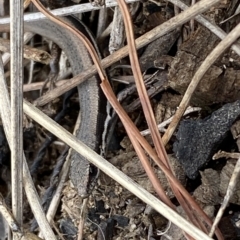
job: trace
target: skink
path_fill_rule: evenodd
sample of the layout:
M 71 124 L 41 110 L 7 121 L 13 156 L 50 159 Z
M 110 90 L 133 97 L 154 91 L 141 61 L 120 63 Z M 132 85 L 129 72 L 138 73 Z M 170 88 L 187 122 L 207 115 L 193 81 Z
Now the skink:
M 80 126 L 76 134 L 77 138 L 84 142 L 84 143 L 97 152 L 99 152 L 99 147 L 101 142 L 103 129 L 105 118 L 106 100 L 100 88 L 100 81 L 97 76 L 94 76 L 78 86 L 80 108 L 81 114 L 81 121 Z M 32 32 L 41 35 L 58 44 L 61 49 L 65 52 L 71 65 L 73 75 L 76 75 L 93 65 L 90 55 L 81 41 L 75 36 L 67 30 L 49 20 L 38 21 L 24 24 L 25 31 Z M 80 196 L 84 197 L 88 195 L 87 188 L 91 182 L 91 178 L 94 178 L 93 174 L 96 174 L 96 170 L 87 160 L 83 158 L 77 153 L 73 151 L 71 155 L 72 164 L 70 170 L 70 177 Z M 63 19 L 82 32 L 94 43 L 94 41 L 90 33 L 81 21 L 73 17 L 64 17 Z M 0 30 L 8 28 L 6 26 L 0 25 Z

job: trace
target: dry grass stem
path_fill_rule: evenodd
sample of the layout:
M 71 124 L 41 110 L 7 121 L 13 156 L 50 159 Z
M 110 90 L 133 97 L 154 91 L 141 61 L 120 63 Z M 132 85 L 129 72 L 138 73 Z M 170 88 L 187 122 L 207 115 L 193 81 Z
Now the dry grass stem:
M 51 239 L 55 240 L 56 238 L 46 218 L 41 206 L 39 197 L 30 174 L 26 160 L 25 156 L 23 154 L 23 183 L 26 194 L 28 200 L 34 215 L 38 223 L 41 230 L 43 230 L 45 240 L 46 239 Z M 8 93 L 8 90 L 4 76 L 4 73 L 3 64 L 0 57 L 0 99 L 1 105 L 0 112 L 3 123 L 4 130 L 10 147 L 11 149 L 10 134 L 11 134 L 10 130 L 10 126 L 11 122 L 9 121 L 10 117 L 10 101 Z
M 80 4 L 72 6 L 56 9 L 50 12 L 56 16 L 66 16 L 68 15 L 81 13 L 94 11 L 97 10 L 104 8 L 109 8 L 117 6 L 117 1 L 113 0 L 107 0 L 105 5 L 103 6 L 94 6 L 90 3 Z M 30 13 L 24 14 L 24 21 L 28 22 L 33 21 L 44 19 L 48 18 L 42 13 L 40 12 L 38 13 Z M 10 18 L 9 17 L 5 17 L 0 19 L 0 25 L 7 24 L 11 23 L 10 22 Z M 128 0 L 125 2 L 130 3 L 132 3 L 140 0 Z
M 62 191 L 67 180 L 71 162 L 70 156 L 71 156 L 72 149 L 71 148 L 68 152 L 65 163 L 64 164 L 61 172 L 59 182 L 56 191 L 53 196 L 46 215 L 49 222 L 52 223 L 53 220 L 60 202 L 61 201 Z M 78 114 L 78 116 L 74 129 L 73 135 L 75 135 L 77 130 L 78 128 L 79 130 L 80 120 L 80 114 Z M 38 235 L 42 236 L 42 232 Z
M 169 208 L 163 203 L 128 177 L 115 167 L 106 160 L 96 153 L 67 131 L 31 104 L 25 101 L 24 102 L 24 112 L 30 117 L 55 135 L 84 157 L 109 176 L 115 180 L 124 187 L 134 194 L 143 201 L 148 204 L 186 232 L 193 236 L 196 240 L 211 240 L 208 236 L 184 219 L 180 216 L 174 211 Z
M 12 211 L 15 218 L 19 225 L 21 230 L 23 226 L 23 192 L 22 194 L 23 185 L 23 128 L 22 124 L 23 120 L 23 94 L 22 90 L 23 82 L 23 2 L 16 0 L 10 0 L 10 41 L 11 49 L 10 47 L 11 60 L 10 64 L 11 86 L 11 113 L 10 117 L 11 121 L 11 132 L 10 136 L 11 150 L 11 183 L 12 205 Z M 13 239 L 17 240 L 19 238 L 13 234 Z
M 7 207 L 5 203 L 1 194 L 0 195 L 0 212 L 8 224 L 13 233 L 13 237 L 17 239 L 26 240 L 43 240 L 39 238 L 34 234 L 30 233 L 26 231 L 22 231 L 22 229 L 21 229 L 16 221 Z
M 158 127 L 159 131 L 164 133 L 165 131 L 165 127 L 170 124 L 173 118 L 173 116 L 168 119 L 159 124 Z M 188 107 L 184 113 L 183 116 L 187 115 L 191 113 L 196 112 L 201 110 L 201 108 L 197 107 Z M 141 135 L 144 136 L 148 135 L 150 134 L 150 130 L 148 129 L 141 131 Z
M 78 227 L 78 236 L 77 240 L 82 240 L 83 238 L 84 226 L 85 220 L 86 222 L 87 213 L 88 205 L 87 207 L 88 199 L 87 197 L 86 199 L 84 199 L 82 204 L 81 209 L 80 219 Z
M 12 230 L 19 233 L 20 234 L 21 234 L 21 230 L 18 224 L 12 215 L 12 214 L 7 207 L 4 201 L 4 199 L 2 195 L 0 193 L 0 212 L 8 224 L 11 229 Z
M 230 158 L 234 158 L 236 159 L 240 158 L 240 153 L 230 152 L 220 151 L 216 153 L 215 153 L 212 158 L 212 160 L 217 160 L 221 158 L 228 158 L 226 159 Z
M 28 46 L 24 46 L 23 53 L 24 58 L 33 60 L 37 62 L 39 62 L 45 64 L 49 64 L 51 58 L 50 54 L 45 51 L 35 48 L 30 47 Z M 0 50 L 4 52 L 10 52 L 10 41 L 6 39 L 0 38 Z

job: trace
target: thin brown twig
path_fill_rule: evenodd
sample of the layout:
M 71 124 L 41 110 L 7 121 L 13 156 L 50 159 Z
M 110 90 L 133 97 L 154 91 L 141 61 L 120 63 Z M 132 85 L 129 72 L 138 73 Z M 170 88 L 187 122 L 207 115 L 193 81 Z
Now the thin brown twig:
M 147 174 L 147 175 L 160 199 L 170 207 L 175 210 L 176 210 L 176 207 L 175 206 L 170 200 L 167 196 L 161 184 L 155 174 L 150 164 L 149 160 L 148 160 L 144 151 L 142 147 L 134 136 L 134 134 L 128 130 L 132 128 L 127 126 L 127 124 L 124 124 L 125 127 L 129 137 L 138 156 Z
M 232 158 L 234 159 L 235 157 L 236 159 L 240 158 L 240 153 L 232 152 L 218 151 L 220 152 L 215 153 L 212 158 L 212 160 L 217 160 L 223 158 L 227 158 L 225 159 Z
M 194 32 L 194 21 L 195 23 L 194 18 L 190 20 L 190 24 L 191 32 Z M 196 0 L 192 0 L 191 3 L 191 5 L 194 5 L 196 2 Z
M 138 56 L 136 50 L 135 40 L 133 34 L 133 28 L 130 14 L 129 14 L 126 3 L 124 1 L 118 0 L 118 2 L 122 12 L 125 25 L 128 44 L 129 50 L 129 55 L 132 69 L 135 80 L 136 85 L 139 96 L 143 109 L 153 140 L 156 149 L 159 157 L 160 159 L 164 160 L 164 162 L 169 168 L 169 165 L 167 159 L 167 154 L 163 145 L 161 141 L 160 135 L 158 130 L 154 115 L 151 105 L 144 82 L 139 63 Z
M 43 86 L 45 82 L 33 82 L 35 83 L 24 84 L 23 87 L 23 92 L 27 92 L 31 91 L 40 90 Z M 55 82 L 54 84 L 57 86 L 61 86 L 62 85 L 68 81 L 68 79 L 63 79 L 65 80 L 60 80 Z M 49 88 L 50 84 L 48 82 L 46 85 L 46 88 Z
M 60 25 L 63 27 L 65 27 L 82 40 L 84 44 L 87 48 L 91 56 L 93 61 L 97 67 L 100 79 L 103 81 L 106 79 L 105 74 L 99 60 L 98 55 L 89 40 L 80 32 L 62 20 L 54 16 L 46 10 L 42 4 L 37 0 L 32 0 L 32 1 L 39 10 L 40 11 L 48 16 L 51 20 Z M 160 198 L 164 200 L 164 202 L 168 204 L 169 205 L 171 205 L 171 201 L 169 200 L 160 184 L 155 174 L 152 169 L 152 168 L 147 167 L 148 164 L 146 162 L 145 168 L 146 166 L 147 174 L 152 177 L 150 177 L 155 183 L 154 187 L 156 188 L 156 192 L 160 194 Z M 147 160 L 146 156 L 144 159 Z
M 104 81 L 106 77 L 97 54 L 94 48 L 88 39 L 79 31 L 63 21 L 61 19 L 57 18 L 47 11 L 41 3 L 37 0 L 32 0 L 32 1 L 39 10 L 40 11 L 48 16 L 51 20 L 64 27 L 65 27 L 82 40 L 84 44 L 87 48 L 91 56 L 93 61 L 97 67 L 98 72 L 100 77 L 102 81 Z M 166 195 L 153 170 L 147 162 L 147 157 L 143 158 L 145 159 L 146 164 L 144 164 L 147 174 L 150 176 L 150 180 L 153 180 L 155 184 L 154 185 L 155 188 L 161 199 L 163 199 L 165 203 L 169 204 L 167 205 L 172 205 L 170 200 L 169 199 Z
M 171 181 L 174 182 L 175 186 L 179 189 L 184 196 L 192 206 L 193 209 L 201 215 L 202 215 L 207 224 L 210 226 L 212 225 L 212 221 L 209 218 L 196 203 L 193 199 L 192 197 L 170 171 L 160 160 L 153 149 L 152 148 L 146 140 L 147 139 L 143 138 L 136 127 L 117 100 L 116 96 L 114 94 L 108 81 L 107 82 L 106 80 L 102 82 L 101 86 L 103 90 L 109 101 L 117 113 L 119 117 L 124 125 L 139 142 L 149 155 L 154 161 L 162 170 Z M 219 239 L 223 239 L 221 233 L 217 228 L 216 233 Z
M 135 77 L 135 81 L 139 96 L 143 109 L 153 140 L 157 153 L 159 157 L 170 170 L 171 171 L 169 160 L 165 149 L 162 142 L 157 126 L 154 116 L 150 101 L 148 97 L 143 78 L 141 71 L 136 49 L 133 33 L 133 28 L 130 14 L 124 1 L 118 0 L 120 8 L 122 12 L 125 25 L 129 49 L 129 55 L 134 77 Z M 169 182 L 178 200 L 185 211 L 187 215 L 196 226 L 200 227 L 203 231 L 207 232 L 206 228 L 201 222 L 198 217 L 199 216 L 194 216 L 194 212 L 192 211 L 190 206 L 188 205 L 183 197 L 177 188 L 175 187 L 174 182 Z
M 33 60 L 37 62 L 39 62 L 45 64 L 49 64 L 51 57 L 51 55 L 45 51 L 39 49 L 33 48 L 29 46 L 25 45 L 27 46 L 24 46 L 23 53 L 24 58 Z M 6 39 L 0 38 L 0 51 L 6 52 L 10 52 L 10 41 Z
M 126 5 L 124 1 L 119 0 L 118 2 L 123 15 L 126 31 L 127 38 L 129 49 L 129 55 L 133 73 L 140 100 L 142 105 L 143 111 L 149 127 L 157 153 L 159 157 L 167 167 L 171 170 L 168 159 L 167 154 L 161 140 L 157 126 L 151 106 L 147 93 L 143 79 L 138 58 L 136 51 L 135 41 L 133 35 L 133 28 L 131 18 Z M 180 194 L 177 194 L 178 190 L 172 186 L 174 192 L 180 203 L 191 220 L 195 225 L 199 227 L 196 220 L 187 205 L 183 200 Z M 143 162 L 144 152 L 138 157 L 143 160 L 140 161 Z M 136 146 L 137 143 L 134 144 L 136 152 L 139 154 L 139 151 L 137 151 Z M 130 139 L 135 141 L 135 139 L 129 134 Z M 148 175 L 149 178 L 152 175 Z M 174 205 L 169 205 L 172 206 Z
M 25 92 L 37 90 L 40 90 L 44 84 L 44 82 L 33 82 L 35 83 L 24 84 L 23 87 L 23 91 Z M 126 84 L 133 83 L 134 81 L 134 80 L 133 76 L 123 76 L 121 77 L 115 77 L 114 79 L 110 79 L 115 81 L 124 82 Z M 57 86 L 60 86 L 66 83 L 70 79 L 63 79 L 55 82 L 56 87 Z M 152 76 L 153 75 L 146 75 L 145 78 Z M 46 86 L 47 88 L 49 87 L 49 83 L 48 82 Z
M 31 1 L 32 0 L 25 0 L 24 3 L 24 9 L 25 9 L 30 5 Z
M 154 144 L 158 154 L 159 158 L 163 160 L 165 165 L 170 169 L 169 165 L 166 151 L 162 144 L 160 136 L 154 116 L 154 114 L 151 105 L 144 82 L 140 67 L 140 66 L 136 50 L 135 42 L 133 34 L 133 28 L 132 24 L 131 17 L 127 8 L 125 1 L 118 0 L 119 6 L 121 10 L 126 30 L 126 34 L 129 48 L 129 55 L 132 69 L 135 80 L 136 85 L 139 96 L 144 113 L 146 119 L 153 139 Z M 138 151 L 140 160 L 142 156 L 142 162 L 148 162 L 145 154 L 142 149 L 139 148 Z M 165 197 L 166 195 L 161 187 L 161 196 Z M 147 175 L 151 178 L 153 176 Z M 169 199 L 166 200 L 170 203 Z M 130 139 L 133 139 L 132 135 Z M 156 183 L 159 182 L 158 178 L 157 181 Z M 173 204 L 169 205 L 173 207 Z M 136 144 L 135 146 L 137 146 L 137 142 Z

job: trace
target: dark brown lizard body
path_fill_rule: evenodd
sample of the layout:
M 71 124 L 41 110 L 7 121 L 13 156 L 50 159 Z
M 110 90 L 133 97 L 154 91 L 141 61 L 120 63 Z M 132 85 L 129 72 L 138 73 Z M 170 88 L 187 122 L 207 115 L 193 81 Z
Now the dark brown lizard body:
M 100 88 L 100 81 L 97 76 L 94 76 L 89 79 L 78 86 L 79 97 L 81 116 L 81 121 L 80 126 L 76 134 L 77 138 L 84 142 L 88 146 L 97 152 L 99 152 L 99 146 L 101 142 L 105 117 L 106 101 L 104 96 Z M 74 76 L 85 70 L 92 65 L 92 60 L 87 50 L 80 39 L 79 39 L 67 30 L 49 20 L 42 20 L 38 21 L 25 23 L 25 30 L 36 33 L 49 39 L 56 43 L 66 54 L 72 67 L 72 71 Z M 84 197 L 88 194 L 87 190 L 89 185 L 91 184 L 91 180 L 97 172 L 94 166 L 91 166 L 89 162 L 73 150 L 71 157 L 72 162 L 70 170 L 70 177 L 80 196 Z M 77 19 L 73 17 L 64 17 L 63 19 L 82 32 L 94 42 L 87 28 Z M 2 27 L 6 29 L 6 25 Z

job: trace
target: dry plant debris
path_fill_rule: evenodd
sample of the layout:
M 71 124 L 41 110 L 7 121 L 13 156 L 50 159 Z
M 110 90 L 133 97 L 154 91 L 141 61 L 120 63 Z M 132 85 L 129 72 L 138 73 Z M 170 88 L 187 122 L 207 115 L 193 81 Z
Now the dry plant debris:
M 180 124 L 176 133 L 166 147 L 170 164 L 174 175 L 189 191 L 208 216 L 213 219 L 223 200 L 236 163 L 235 159 L 211 161 L 212 156 L 222 147 L 221 143 L 226 139 L 231 127 L 239 117 L 239 82 L 240 60 L 239 56 L 231 50 L 227 50 L 210 68 L 205 75 L 191 98 L 191 106 L 199 106 L 204 110 L 189 115 Z M 174 224 L 168 225 L 168 220 L 105 174 L 101 172 L 95 187 L 91 192 L 87 203 L 80 197 L 70 181 L 66 182 L 62 193 L 60 207 L 54 219 L 54 232 L 64 239 L 87 239 L 152 239 L 193 239 Z M 147 78 L 146 83 L 148 92 L 141 91 L 139 96 L 135 87 L 131 85 L 124 98 L 120 101 L 137 127 L 142 130 L 149 127 L 153 128 L 154 123 L 149 117 L 146 124 L 140 102 L 146 98 L 146 94 L 150 95 L 156 121 L 160 123 L 174 114 L 181 100 L 195 73 L 220 40 L 214 33 L 199 24 L 193 20 L 170 31 L 165 35 L 156 39 L 138 52 L 141 71 L 154 77 Z M 41 156 L 42 162 L 38 167 L 34 179 L 40 195 L 46 199 L 51 198 L 59 182 L 61 164 L 57 164 L 57 158 L 61 155 L 65 148 L 64 144 L 57 139 L 52 139 L 45 130 L 27 119 L 25 125 L 25 150 L 29 166 L 34 162 L 34 158 Z M 114 127 L 108 154 L 105 158 L 111 163 L 156 197 L 160 195 L 157 186 L 153 186 L 140 161 L 125 131 L 126 123 L 118 121 Z M 172 4 L 160 0 L 159 2 L 149 1 L 142 3 L 136 3 L 131 6 L 131 11 L 135 37 L 139 37 L 173 18 L 180 11 Z M 156 180 L 161 182 L 162 188 L 171 206 L 176 208 L 180 215 L 189 220 L 193 220 L 183 210 L 178 204 L 186 199 L 175 195 L 179 190 L 173 183 L 169 184 L 164 173 L 153 160 L 149 152 L 145 153 L 137 140 L 132 138 L 131 131 L 127 128 L 129 134 L 135 148 L 148 161 Z M 240 191 L 238 182 L 229 203 L 229 208 L 219 225 L 225 239 L 237 239 L 239 235 L 239 219 Z M 235 17 L 222 25 L 218 23 L 234 15 L 234 10 L 238 7 L 235 1 L 225 0 L 204 13 L 205 17 L 228 33 L 236 26 L 239 21 Z M 137 75 L 140 68 L 136 70 L 137 63 L 131 69 L 129 59 L 124 57 L 127 53 L 122 50 L 122 55 L 104 62 L 103 67 L 113 65 L 108 69 L 110 79 L 133 79 L 133 75 Z M 6 203 L 10 203 L 9 180 L 9 169 L 7 147 L 0 142 L 1 158 L 1 171 L 0 191 L 4 195 Z M 38 64 L 32 71 L 30 61 L 25 59 L 25 71 L 35 83 L 42 82 L 49 75 L 49 68 Z M 76 100 L 79 96 L 75 93 L 67 104 L 71 106 L 59 122 L 71 131 L 74 127 L 76 116 Z M 52 117 L 60 113 L 62 98 L 58 98 L 46 107 L 40 109 Z M 106 31 L 97 40 L 104 58 L 109 54 L 109 31 L 106 27 Z M 40 105 L 51 92 L 51 88 L 56 86 L 50 84 L 50 91 L 44 96 L 40 96 L 38 92 L 30 92 L 24 96 Z M 229 140 L 227 150 L 234 152 L 240 152 L 236 147 L 240 130 L 235 125 L 236 145 L 233 139 Z M 86 14 L 82 20 L 96 33 L 95 23 L 99 20 L 93 15 L 88 19 Z M 30 227 L 33 216 L 28 214 L 29 206 L 24 204 L 24 222 L 26 229 Z M 111 27 L 113 16 L 112 10 L 105 9 L 105 21 L 102 25 Z M 49 44 L 43 44 L 39 47 L 39 37 L 35 37 L 35 47 L 50 53 Z M 112 84 L 116 94 L 121 95 L 122 88 L 127 88 L 119 81 Z M 154 138 L 146 137 L 149 144 L 154 145 L 160 154 L 157 134 Z M 70 6 L 74 4 L 69 0 L 53 7 Z M 44 143 L 46 137 L 53 142 L 51 146 L 45 149 Z M 205 227 L 195 220 L 196 225 L 209 233 L 210 227 Z M 98 68 L 104 84 L 105 79 L 101 64 Z M 143 107 L 144 112 L 151 116 L 151 110 Z M 49 202 L 44 200 L 44 208 L 48 208 Z M 0 139 L 4 144 L 5 138 L 2 133 Z M 50 180 L 49 175 L 55 171 L 54 176 Z M 121 43 L 127 44 L 122 35 Z M 232 152 L 221 156 L 233 156 Z M 130 52 L 134 55 L 134 49 L 130 47 Z M 10 71 L 7 64 L 4 71 Z M 112 63 L 120 58 L 124 58 L 116 63 Z M 189 5 L 192 1 L 183 1 Z M 99 59 L 94 62 L 100 64 Z M 158 80 L 161 87 L 157 86 Z M 119 37 L 115 35 L 112 39 Z M 112 55 L 117 56 L 117 52 Z M 218 239 L 222 239 L 218 234 Z M 138 82 L 139 86 L 143 83 Z

